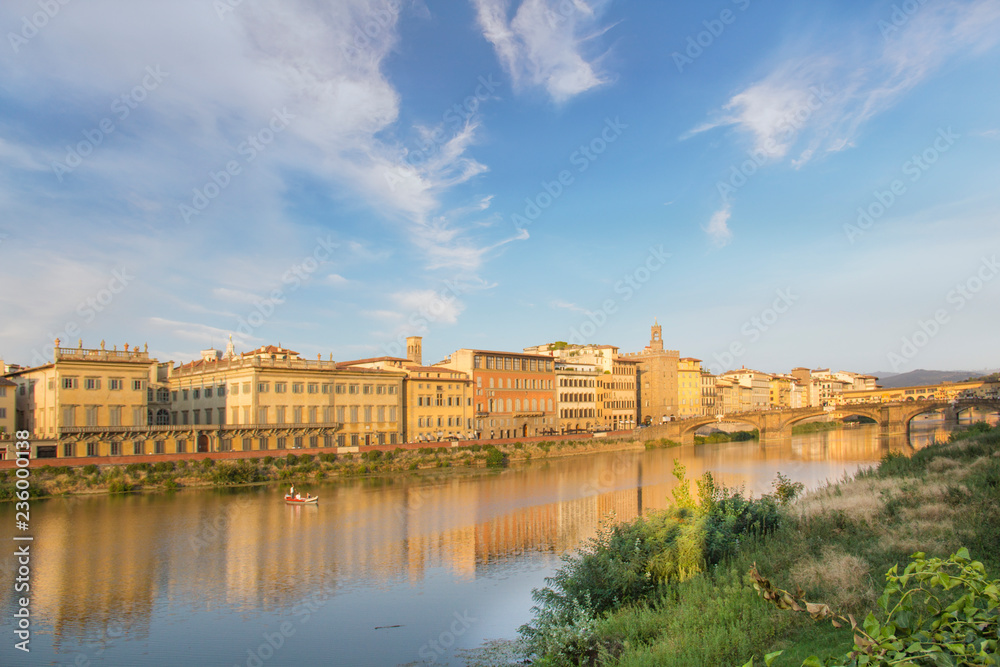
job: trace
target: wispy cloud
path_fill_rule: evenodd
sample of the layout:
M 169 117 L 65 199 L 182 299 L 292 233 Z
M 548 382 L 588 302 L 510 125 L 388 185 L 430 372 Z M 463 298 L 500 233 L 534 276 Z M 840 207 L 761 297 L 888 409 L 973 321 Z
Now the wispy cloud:
M 720 209 L 713 214 L 708 223 L 705 230 L 713 244 L 719 247 L 726 245 L 731 241 L 732 233 L 728 225 L 728 222 L 731 216 L 731 205 L 727 203 Z
M 860 48 L 854 43 L 839 44 L 827 50 L 799 52 L 776 65 L 767 75 L 732 95 L 715 117 L 688 132 L 684 138 L 718 127 L 731 126 L 750 136 L 754 149 L 768 159 L 782 159 L 796 149 L 792 162 L 797 167 L 824 153 L 840 151 L 854 146 L 865 123 L 899 103 L 903 96 L 927 78 L 948 59 L 963 53 L 975 53 L 991 47 L 1000 39 L 1000 3 L 995 0 L 973 0 L 923 7 L 905 24 L 886 33 L 885 39 L 868 48 Z
M 504 0 L 473 0 L 483 34 L 493 45 L 499 59 L 517 87 L 541 86 L 555 102 L 560 103 L 582 93 L 607 83 L 610 77 L 599 69 L 599 57 L 589 57 L 585 52 L 589 42 L 609 28 L 600 26 L 600 15 L 604 2 L 588 3 L 584 0 L 522 0 L 512 18 L 508 18 L 508 2 Z

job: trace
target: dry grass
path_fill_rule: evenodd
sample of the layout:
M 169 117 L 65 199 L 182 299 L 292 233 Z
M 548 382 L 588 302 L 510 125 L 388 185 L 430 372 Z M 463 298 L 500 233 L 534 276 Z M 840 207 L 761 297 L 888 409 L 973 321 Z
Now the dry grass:
M 960 462 L 950 458 L 942 457 L 933 460 L 927 465 L 927 470 L 932 473 L 944 472 L 961 466 Z
M 849 554 L 838 546 L 824 547 L 820 558 L 810 558 L 800 561 L 793 566 L 791 573 L 792 580 L 798 585 L 807 590 L 820 595 L 820 599 L 842 613 L 859 611 L 869 608 L 873 603 L 876 596 L 869 572 L 869 564 L 862 558 Z
M 904 480 L 894 478 L 884 479 L 874 479 L 870 478 L 841 483 L 818 490 L 796 501 L 794 506 L 800 518 L 808 518 L 832 512 L 842 512 L 853 521 L 863 521 L 871 525 L 883 510 L 886 496 L 901 493 Z

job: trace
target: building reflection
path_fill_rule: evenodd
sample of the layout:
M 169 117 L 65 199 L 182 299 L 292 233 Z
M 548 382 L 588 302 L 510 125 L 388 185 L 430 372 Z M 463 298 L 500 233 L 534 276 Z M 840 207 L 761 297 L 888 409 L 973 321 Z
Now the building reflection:
M 720 484 L 765 493 L 778 471 L 813 487 L 878 461 L 889 449 L 907 445 L 879 440 L 877 429 L 861 428 L 812 434 L 777 443 L 742 442 L 648 451 L 633 451 L 551 460 L 492 474 L 474 474 L 437 479 L 403 478 L 347 481 L 310 487 L 321 499 L 319 507 L 288 507 L 279 500 L 284 490 L 271 487 L 235 491 L 185 491 L 172 495 L 57 499 L 38 503 L 32 610 L 43 629 L 51 628 L 58 651 L 62 637 L 98 637 L 110 627 L 122 627 L 129 639 L 148 635 L 153 617 L 195 611 L 243 612 L 290 609 L 317 594 L 377 587 L 421 586 L 431 573 L 444 572 L 457 580 L 486 576 L 495 565 L 531 554 L 568 552 L 595 534 L 602 520 L 628 521 L 652 509 L 667 507 L 676 483 L 673 473 L 675 457 L 686 466 L 689 480 L 711 470 Z M 6 587 L 0 602 L 12 606 L 12 587 Z

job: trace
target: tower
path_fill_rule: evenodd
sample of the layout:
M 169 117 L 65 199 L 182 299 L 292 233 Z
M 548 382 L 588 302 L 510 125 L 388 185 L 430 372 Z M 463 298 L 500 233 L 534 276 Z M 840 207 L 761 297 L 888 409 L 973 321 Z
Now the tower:
M 406 338 L 407 344 L 407 358 L 416 365 L 422 365 L 422 337 L 418 336 L 411 336 Z
M 651 337 L 649 346 L 650 350 L 663 351 L 662 328 L 654 318 L 654 324 L 651 328 Z

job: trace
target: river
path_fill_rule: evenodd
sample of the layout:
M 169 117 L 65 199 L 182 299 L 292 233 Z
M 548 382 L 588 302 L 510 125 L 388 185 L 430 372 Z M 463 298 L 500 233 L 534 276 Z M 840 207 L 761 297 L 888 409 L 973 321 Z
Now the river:
M 183 490 L 174 494 L 72 497 L 33 501 L 31 511 L 31 654 L 14 649 L 14 546 L 0 560 L 1 665 L 31 665 L 350 665 L 463 664 L 454 651 L 475 647 L 492 638 L 514 638 L 518 626 L 530 619 L 531 591 L 559 566 L 560 556 L 593 535 L 602 518 L 628 520 L 649 509 L 665 507 L 674 484 L 673 459 L 680 458 L 692 479 L 710 470 L 722 484 L 765 493 L 779 471 L 812 489 L 878 461 L 889 449 L 910 450 L 903 440 L 890 444 L 879 438 L 875 426 L 796 436 L 781 443 L 740 442 L 569 457 L 502 470 L 327 482 L 302 488 L 322 497 L 317 507 L 288 507 L 280 501 L 283 488 L 272 486 L 233 490 Z M 916 449 L 944 433 L 938 421 L 915 426 L 909 442 Z M 14 506 L 0 504 L 0 537 L 13 546 Z

